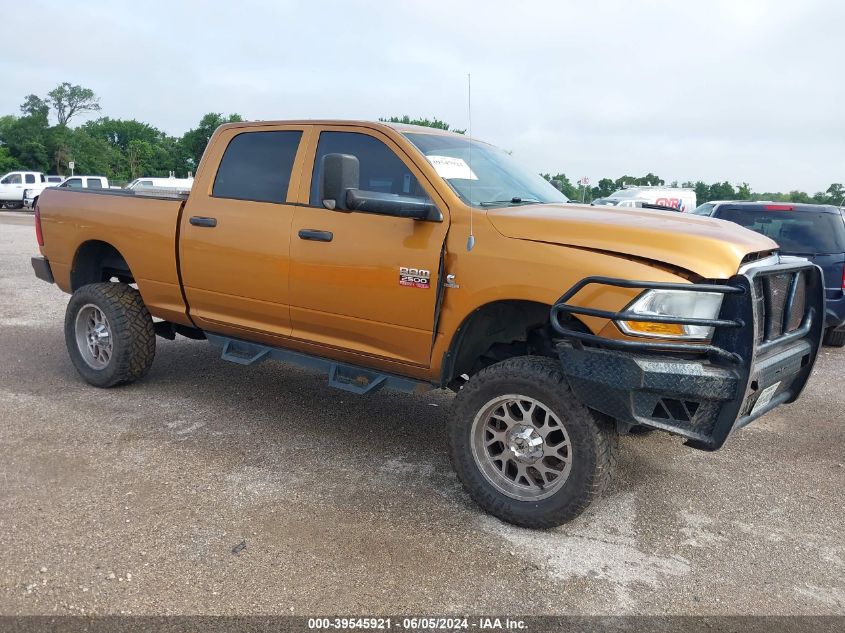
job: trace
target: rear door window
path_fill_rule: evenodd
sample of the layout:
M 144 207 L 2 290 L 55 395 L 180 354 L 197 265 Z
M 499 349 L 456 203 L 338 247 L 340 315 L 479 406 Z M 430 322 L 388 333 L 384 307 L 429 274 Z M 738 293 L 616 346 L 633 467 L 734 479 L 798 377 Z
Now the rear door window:
M 212 192 L 212 197 L 264 202 L 285 203 L 293 165 L 302 135 L 302 131 L 263 131 L 261 132 L 243 132 L 234 137 L 226 148 L 215 179 Z
M 103 184 L 100 178 L 90 178 L 87 183 L 87 187 L 91 189 L 103 189 Z
M 33 184 L 37 181 L 34 174 L 26 174 L 25 177 L 25 183 L 28 184 Z
M 778 243 L 784 253 L 790 254 L 828 254 L 845 252 L 845 222 L 840 214 L 821 211 L 793 210 L 787 204 L 784 209 L 720 207 L 717 218 L 731 221 L 768 237 Z

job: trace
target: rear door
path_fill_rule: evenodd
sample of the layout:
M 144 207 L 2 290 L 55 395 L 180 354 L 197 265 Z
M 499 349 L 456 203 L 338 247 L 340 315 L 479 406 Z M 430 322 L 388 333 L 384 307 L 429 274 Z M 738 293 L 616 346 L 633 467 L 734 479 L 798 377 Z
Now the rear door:
M 271 126 L 228 128 L 220 132 L 209 146 L 202 168 L 182 215 L 179 246 L 183 285 L 193 321 L 204 329 L 219 333 L 256 332 L 279 336 L 290 335 L 289 296 L 288 292 L 290 229 L 295 207 L 287 201 L 297 190 L 298 177 L 297 156 L 307 126 L 275 125 Z
M 309 150 L 307 173 L 311 174 L 310 184 L 304 177 L 291 235 L 291 316 L 293 336 L 322 345 L 399 362 L 427 367 L 430 363 L 441 254 L 449 223 L 448 209 L 410 158 L 397 144 L 381 132 L 353 126 L 335 126 L 321 129 L 316 147 Z M 332 153 L 349 154 L 358 157 L 360 168 L 360 189 L 423 198 L 435 202 L 444 219 L 437 222 L 359 212 L 343 212 L 324 208 L 319 193 L 322 157 Z

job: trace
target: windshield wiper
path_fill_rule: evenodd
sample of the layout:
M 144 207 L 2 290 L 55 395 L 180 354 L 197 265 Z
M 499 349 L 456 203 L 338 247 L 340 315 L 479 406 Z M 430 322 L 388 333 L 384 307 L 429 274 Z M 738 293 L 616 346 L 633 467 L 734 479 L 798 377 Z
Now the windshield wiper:
M 479 202 L 480 206 L 489 206 L 511 204 L 539 204 L 543 202 L 539 199 L 526 197 L 516 197 L 516 196 L 508 200 L 496 200 Z

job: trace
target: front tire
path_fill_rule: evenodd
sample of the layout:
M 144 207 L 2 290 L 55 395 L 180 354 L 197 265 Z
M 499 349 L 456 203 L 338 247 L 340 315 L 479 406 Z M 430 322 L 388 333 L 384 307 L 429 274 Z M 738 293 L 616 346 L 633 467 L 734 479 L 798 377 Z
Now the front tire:
M 92 385 L 105 388 L 132 382 L 144 376 L 151 367 L 155 353 L 155 336 L 152 319 L 138 291 L 130 286 L 120 283 L 96 283 L 81 287 L 72 295 L 67 308 L 65 320 L 65 337 L 70 358 L 80 375 Z
M 823 342 L 824 345 L 834 347 L 841 347 L 845 346 L 845 329 L 836 331 L 834 328 L 830 328 L 825 331 Z
M 615 464 L 618 437 L 611 427 L 595 417 L 572 394 L 555 359 L 527 356 L 509 359 L 488 367 L 472 377 L 457 395 L 448 433 L 448 450 L 454 469 L 467 492 L 484 510 L 507 522 L 529 528 L 551 528 L 574 519 L 608 486 Z

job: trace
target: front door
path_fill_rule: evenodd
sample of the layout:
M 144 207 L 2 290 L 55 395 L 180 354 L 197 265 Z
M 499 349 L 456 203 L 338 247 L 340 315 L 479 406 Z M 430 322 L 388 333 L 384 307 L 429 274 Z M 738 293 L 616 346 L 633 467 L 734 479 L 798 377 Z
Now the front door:
M 422 174 L 392 140 L 375 131 L 352 127 L 332 127 L 321 130 L 313 154 L 310 186 L 304 177 L 300 199 L 304 201 L 295 211 L 291 237 L 290 297 L 292 333 L 294 337 L 336 348 L 421 366 L 429 366 L 437 299 L 440 256 L 448 228 L 449 213 Z M 349 154 L 359 158 L 359 189 L 435 200 L 443 216 L 439 223 L 370 213 L 329 210 L 323 206 L 319 191 L 321 160 L 327 154 Z
M 289 187 L 292 197 L 297 189 L 295 162 L 304 131 L 302 127 L 270 126 L 225 129 L 211 148 L 204 164 L 219 165 L 215 173 L 199 173 L 183 213 L 179 244 L 183 283 L 192 318 L 199 327 L 214 332 L 238 334 L 231 329 L 282 336 L 290 335 L 290 322 L 288 289 L 290 228 L 295 206 L 287 203 Z

